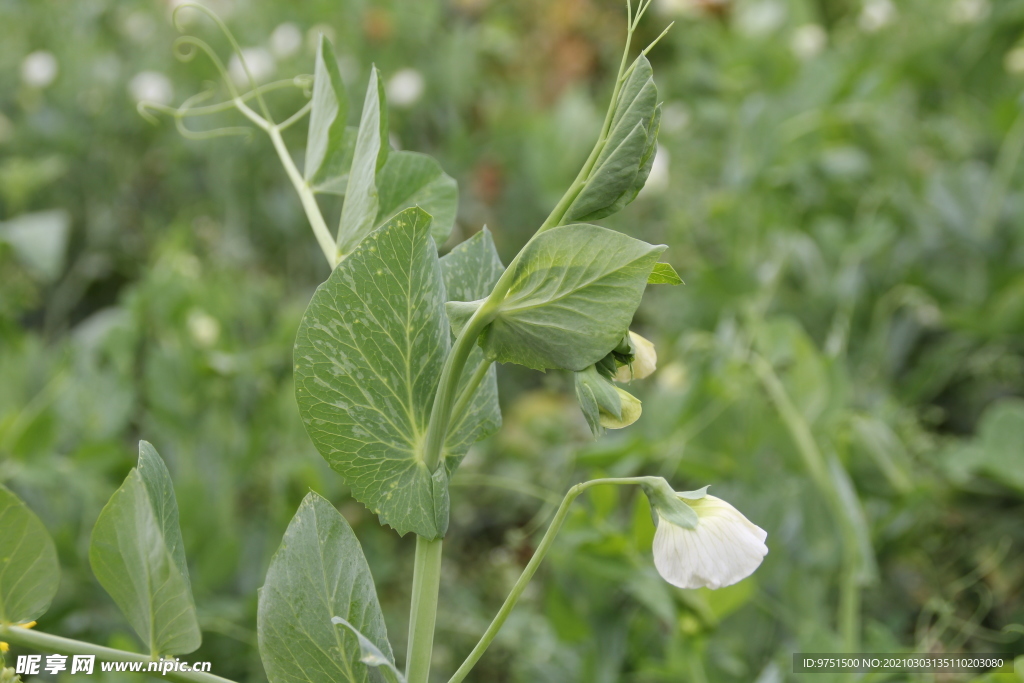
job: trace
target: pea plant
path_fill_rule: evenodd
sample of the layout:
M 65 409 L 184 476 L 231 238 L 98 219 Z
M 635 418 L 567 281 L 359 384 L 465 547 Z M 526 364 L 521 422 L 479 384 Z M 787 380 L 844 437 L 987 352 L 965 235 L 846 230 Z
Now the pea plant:
M 390 149 L 386 101 L 379 72 L 373 67 L 357 126 L 350 126 L 344 86 L 331 43 L 321 37 L 312 77 L 266 84 L 239 92 L 213 48 L 193 35 L 179 38 L 175 50 L 185 60 L 204 52 L 220 72 L 229 97 L 219 104 L 203 104 L 214 92 L 203 92 L 177 108 L 140 104 L 142 114 L 167 113 L 190 138 L 252 131 L 238 127 L 197 132 L 185 125 L 190 118 L 234 109 L 269 136 L 333 272 L 314 294 L 300 323 L 294 347 L 295 390 L 300 416 L 315 447 L 360 501 L 400 535 L 415 534 L 416 546 L 405 670 L 397 667 L 367 562 L 354 532 L 333 504 L 313 492 L 300 504 L 271 563 L 258 600 L 258 646 L 270 683 L 379 680 L 424 683 L 429 677 L 444 539 L 449 525 L 449 482 L 470 446 L 501 428 L 495 363 L 571 372 L 582 413 L 595 435 L 632 424 L 641 416 L 641 402 L 621 386 L 655 371 L 654 345 L 628 329 L 647 285 L 682 283 L 674 269 L 658 260 L 664 248 L 591 223 L 628 206 L 645 184 L 655 156 L 661 109 L 648 55 L 657 40 L 630 61 L 630 42 L 651 0 L 627 8 L 626 45 L 601 133 L 579 174 L 535 234 L 506 268 L 486 227 L 439 258 L 438 248 L 453 231 L 458 195 L 456 182 L 428 155 Z M 143 642 L 145 654 L 115 650 L 27 628 L 44 614 L 57 588 L 60 572 L 53 542 L 39 519 L 11 491 L 0 486 L 0 641 L 45 652 L 93 655 L 102 660 L 155 661 L 193 652 L 202 643 L 170 474 L 154 446 L 141 441 L 138 463 L 102 510 L 92 533 L 89 557 L 95 575 Z M 678 493 L 660 476 L 588 480 L 569 489 L 530 561 L 478 643 L 450 680 L 463 681 L 502 626 L 550 548 L 575 498 L 598 485 L 639 486 L 648 497 L 657 529 L 653 546 L 654 563 L 664 579 L 682 588 L 727 586 L 751 574 L 766 554 L 765 533 L 727 503 L 700 490 Z M 275 123 L 264 96 L 285 86 L 306 88 L 310 101 L 284 122 Z M 309 130 L 301 172 L 280 133 L 309 115 Z M 318 194 L 344 196 L 338 228 L 332 235 L 320 207 Z M 209 673 L 171 670 L 170 680 L 209 683 L 226 680 Z M 177 8 L 204 12 L 220 27 L 248 75 L 237 41 L 215 15 L 197 4 Z

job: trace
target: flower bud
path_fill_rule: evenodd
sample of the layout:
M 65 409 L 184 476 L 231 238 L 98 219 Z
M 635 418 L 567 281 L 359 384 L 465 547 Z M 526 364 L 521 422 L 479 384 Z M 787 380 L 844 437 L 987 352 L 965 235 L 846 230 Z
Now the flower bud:
M 652 342 L 630 330 L 629 336 L 633 349 L 633 359 L 630 364 L 619 368 L 615 375 L 614 379 L 619 382 L 628 382 L 634 379 L 644 379 L 654 372 L 657 366 L 657 355 L 656 350 Z
M 599 409 L 599 421 L 602 426 L 609 429 L 618 429 L 623 428 L 632 424 L 640 417 L 642 410 L 642 406 L 641 401 L 627 392 L 615 386 L 620 402 L 620 414 L 616 415 L 603 409 Z

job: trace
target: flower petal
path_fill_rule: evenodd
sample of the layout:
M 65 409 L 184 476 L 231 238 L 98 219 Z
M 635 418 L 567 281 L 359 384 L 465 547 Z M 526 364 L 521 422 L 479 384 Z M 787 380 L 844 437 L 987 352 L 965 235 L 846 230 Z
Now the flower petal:
M 713 496 L 707 496 L 699 500 L 685 501 L 697 512 L 699 519 L 697 527 L 691 530 L 677 526 L 663 519 L 659 522 L 653 545 L 655 565 L 662 577 L 674 585 L 688 589 L 706 587 L 714 589 L 734 584 L 753 573 L 761 563 L 768 550 L 764 543 L 767 533 L 752 523 L 730 504 Z

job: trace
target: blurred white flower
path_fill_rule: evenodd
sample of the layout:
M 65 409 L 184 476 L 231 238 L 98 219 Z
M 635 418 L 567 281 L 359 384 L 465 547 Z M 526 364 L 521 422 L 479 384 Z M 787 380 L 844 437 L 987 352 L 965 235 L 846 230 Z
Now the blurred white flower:
M 741 34 L 750 37 L 757 37 L 766 35 L 778 29 L 784 21 L 786 16 L 786 9 L 783 4 L 774 0 L 759 0 L 755 2 L 743 3 L 737 6 L 736 27 Z
M 270 36 L 270 50 L 275 58 L 281 59 L 285 59 L 290 57 L 297 53 L 302 46 L 303 40 L 303 36 L 301 30 L 293 23 L 287 22 L 279 25 L 274 29 Z
M 254 81 L 258 84 L 268 79 L 274 72 L 276 68 L 276 62 L 273 56 L 265 47 L 253 47 L 241 49 L 242 57 Z M 237 54 L 231 56 L 228 68 L 228 73 L 233 82 L 240 87 L 249 87 L 249 81 L 244 67 Z
M 867 32 L 875 32 L 890 24 L 896 17 L 896 9 L 891 0 L 865 0 L 858 21 L 860 28 Z
M 689 375 L 686 366 L 676 360 L 662 368 L 657 377 L 657 384 L 662 390 L 679 391 L 683 389 L 688 385 L 689 379 Z
M 143 11 L 136 11 L 126 16 L 121 25 L 121 30 L 122 34 L 134 42 L 140 44 L 144 43 L 151 39 L 156 29 L 155 21 L 151 15 Z
M 333 44 L 336 43 L 336 33 L 333 27 L 328 24 L 316 24 L 307 30 L 305 40 L 306 40 L 307 50 L 311 53 L 315 53 L 320 43 L 321 36 L 324 37 Z
M 661 122 L 661 131 L 672 134 L 681 132 L 690 124 L 691 116 L 689 109 L 683 102 L 677 101 L 664 103 Z
M 1004 60 L 1004 67 L 1007 72 L 1013 74 L 1019 74 L 1024 73 L 1024 47 L 1016 47 L 1006 53 Z
M 817 24 L 806 24 L 796 28 L 791 36 L 790 47 L 791 51 L 798 59 L 806 61 L 815 57 L 821 53 L 826 45 L 828 36 L 824 28 Z
M 394 106 L 402 108 L 411 106 L 419 100 L 425 90 L 425 82 L 421 73 L 414 68 L 405 68 L 396 72 L 386 83 L 386 91 L 388 102 Z
M 631 367 L 627 365 L 618 368 L 614 378 L 617 382 L 628 382 L 634 379 L 643 379 L 651 375 L 657 367 L 657 354 L 654 344 L 640 335 L 630 331 L 629 335 L 634 351 L 634 359 Z
M 645 196 L 661 193 L 669 187 L 670 155 L 667 149 L 658 143 L 655 150 L 655 156 L 652 164 L 651 171 L 643 188 L 641 189 L 640 194 Z
M 975 23 L 985 18 L 988 14 L 990 10 L 990 5 L 988 0 L 956 0 L 950 8 L 950 21 L 957 24 L 966 24 Z
M 59 72 L 59 65 L 56 57 L 50 51 L 40 50 L 27 55 L 21 65 L 21 79 L 28 86 L 39 89 L 46 88 L 54 82 Z
M 173 98 L 173 85 L 167 76 L 159 72 L 153 71 L 144 71 L 137 74 L 130 80 L 128 88 L 131 97 L 137 102 L 146 101 L 164 105 L 169 105 Z
M 189 333 L 194 343 L 198 346 L 204 348 L 208 348 L 212 346 L 217 342 L 220 332 L 220 325 L 217 320 L 204 311 L 197 309 L 190 312 L 187 321 L 187 325 Z
M 734 584 L 752 574 L 760 565 L 768 551 L 765 543 L 767 532 L 752 523 L 734 507 L 725 501 L 707 494 L 703 490 L 678 494 L 676 498 L 696 513 L 696 524 L 679 525 L 679 518 L 663 501 L 660 505 L 656 497 L 651 498 L 658 521 L 653 544 L 654 563 L 658 571 L 665 580 L 679 588 L 692 589 L 703 587 L 715 589 Z
M 655 10 L 664 15 L 695 15 L 700 13 L 722 8 L 729 3 L 729 0 L 658 0 L 655 6 Z

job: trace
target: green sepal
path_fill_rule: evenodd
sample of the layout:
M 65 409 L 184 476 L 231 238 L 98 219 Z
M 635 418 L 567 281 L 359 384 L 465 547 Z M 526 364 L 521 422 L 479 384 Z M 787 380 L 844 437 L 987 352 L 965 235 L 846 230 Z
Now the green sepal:
M 647 477 L 645 482 L 640 485 L 649 500 L 656 526 L 659 522 L 659 518 L 677 526 L 688 529 L 695 529 L 700 521 L 696 512 L 682 500 L 680 494 L 674 491 L 669 483 L 663 477 Z M 707 487 L 699 491 L 685 492 L 687 499 L 697 499 L 705 497 Z

